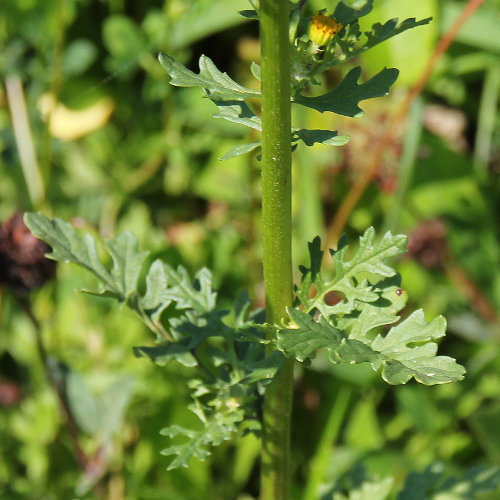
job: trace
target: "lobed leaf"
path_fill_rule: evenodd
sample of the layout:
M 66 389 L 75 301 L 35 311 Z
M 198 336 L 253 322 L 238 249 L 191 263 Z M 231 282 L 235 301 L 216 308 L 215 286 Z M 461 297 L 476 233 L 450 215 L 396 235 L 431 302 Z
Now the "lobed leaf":
M 193 458 L 197 458 L 203 462 L 211 453 L 209 448 L 220 445 L 222 442 L 230 439 L 238 429 L 237 424 L 242 421 L 244 415 L 242 411 L 236 408 L 227 411 L 214 414 L 213 418 L 205 420 L 203 429 L 199 431 L 195 431 L 178 426 L 171 426 L 161 430 L 160 434 L 173 438 L 180 436 L 187 438 L 183 443 L 171 446 L 161 451 L 161 455 L 177 455 L 170 464 L 167 470 L 172 470 L 181 467 L 188 467 L 189 461 Z
M 431 323 L 426 321 L 422 310 L 418 310 L 392 328 L 384 335 L 378 330 L 382 327 L 396 323 L 399 319 L 398 312 L 405 306 L 407 298 L 404 290 L 399 287 L 399 279 L 394 270 L 383 261 L 405 251 L 406 237 L 387 232 L 380 242 L 375 242 L 374 228 L 368 228 L 360 239 L 360 246 L 351 259 L 347 260 L 348 245 L 346 238 L 341 238 L 337 251 L 331 251 L 335 266 L 335 277 L 328 281 L 321 276 L 320 267 L 323 254 L 318 237 L 309 246 L 311 262 L 310 268 L 302 267 L 303 280 L 296 292 L 303 309 L 292 309 L 288 311 L 294 326 L 278 330 L 276 345 L 285 355 L 306 362 L 315 357 L 317 349 L 323 348 L 329 351 L 330 360 L 334 363 L 370 363 L 374 370 L 380 370 L 384 380 L 391 384 L 404 384 L 414 377 L 418 382 L 428 385 L 440 384 L 463 379 L 465 369 L 450 357 L 436 355 L 438 345 L 432 341 L 445 335 L 446 322 L 443 317 L 435 318 Z M 326 295 L 332 292 L 340 293 L 343 299 L 335 305 L 329 305 L 326 301 Z M 312 315 L 316 310 L 319 314 L 317 320 Z
M 236 100 L 240 101 L 250 97 L 259 97 L 261 92 L 243 87 L 230 78 L 226 73 L 219 71 L 211 59 L 206 56 L 202 55 L 199 60 L 200 73 L 196 74 L 191 71 L 168 55 L 163 53 L 159 53 L 158 58 L 161 64 L 171 78 L 170 83 L 175 86 L 186 87 L 194 87 L 198 86 L 203 88 L 210 99 L 217 100 Z
M 303 275 L 302 283 L 297 292 L 297 296 L 308 312 L 316 308 L 327 318 L 334 314 L 351 312 L 355 307 L 356 301 L 373 302 L 379 299 L 379 295 L 368 282 L 363 281 L 368 276 L 383 278 L 395 276 L 396 272 L 384 263 L 385 259 L 404 253 L 407 239 L 404 235 L 393 235 L 388 231 L 379 243 L 375 243 L 375 232 L 372 227 L 367 229 L 361 238 L 358 250 L 350 260 L 346 262 L 346 254 L 348 249 L 347 240 L 342 237 L 337 251 L 331 251 L 332 256 L 335 263 L 335 275 L 333 279 L 326 281 L 321 276 L 320 267 L 323 253 L 320 249 L 321 242 L 318 236 L 309 245 L 311 261 L 311 268 L 300 268 Z M 334 306 L 328 305 L 325 301 L 325 296 L 332 292 L 336 292 L 342 295 L 344 299 Z M 313 284 L 317 294 L 313 297 L 309 297 Z
M 386 68 L 366 82 L 362 84 L 357 84 L 361 74 L 361 67 L 356 67 L 349 71 L 342 81 L 336 88 L 329 92 L 320 96 L 312 97 L 307 97 L 302 95 L 294 96 L 293 101 L 298 104 L 314 109 L 321 112 L 331 112 L 350 117 L 357 117 L 362 115 L 364 111 L 357 105 L 360 101 L 376 97 L 381 97 L 387 95 L 389 91 L 389 87 L 396 81 L 399 72 L 396 68 Z

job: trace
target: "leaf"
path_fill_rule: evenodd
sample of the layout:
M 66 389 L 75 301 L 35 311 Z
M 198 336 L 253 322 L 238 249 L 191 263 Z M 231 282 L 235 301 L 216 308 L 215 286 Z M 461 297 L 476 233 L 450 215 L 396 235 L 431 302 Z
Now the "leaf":
M 385 24 L 375 23 L 370 31 L 364 32 L 368 40 L 361 50 L 365 51 L 396 35 L 413 28 L 429 24 L 433 17 L 429 17 L 418 21 L 414 18 L 408 18 L 398 24 L 398 19 L 396 18 L 388 20 Z
M 256 362 L 247 363 L 245 367 L 248 374 L 241 381 L 242 384 L 252 384 L 258 382 L 271 382 L 283 366 L 285 359 L 281 353 L 277 351 L 273 351 L 270 355 Z
M 258 142 L 239 145 L 232 148 L 225 153 L 219 160 L 224 161 L 250 152 L 260 147 L 262 142 Z
M 101 262 L 98 256 L 94 239 L 89 235 L 79 236 L 70 224 L 59 219 L 51 220 L 40 214 L 36 213 L 25 213 L 24 220 L 27 226 L 35 237 L 43 240 L 51 246 L 52 251 L 47 257 L 58 261 L 75 263 L 85 268 L 94 274 L 98 279 L 103 291 L 108 291 L 119 299 L 121 298 L 118 287 L 110 274 Z
M 370 98 L 386 96 L 389 91 L 389 87 L 396 81 L 399 71 L 394 68 L 384 69 L 365 83 L 361 84 L 357 83 L 361 74 L 361 67 L 356 67 L 349 71 L 342 81 L 336 88 L 329 92 L 320 96 L 312 97 L 308 97 L 301 95 L 294 97 L 293 101 L 300 105 L 314 109 L 321 112 L 331 112 L 346 116 L 353 117 L 361 116 L 364 113 L 358 105 L 359 102 Z
M 172 300 L 171 298 L 165 297 L 165 289 L 167 288 L 168 278 L 163 263 L 159 260 L 155 260 L 151 266 L 146 277 L 146 291 L 144 295 L 141 299 L 141 306 L 147 311 L 151 312 L 152 321 L 158 321 L 164 309 L 171 304 Z
M 108 241 L 106 245 L 113 260 L 113 267 L 111 274 L 120 293 L 122 302 L 126 302 L 129 298 L 137 289 L 138 279 L 144 262 L 149 252 L 139 252 L 137 239 L 130 232 L 125 232 L 113 239 Z
M 174 343 L 166 343 L 156 346 L 137 346 L 132 349 L 136 357 L 148 356 L 152 361 L 160 366 L 164 366 L 174 360 L 187 367 L 194 367 L 198 365 L 197 361 L 191 353 L 187 343 L 176 342 Z
M 445 335 L 446 322 L 443 317 L 436 318 L 430 323 L 426 321 L 422 310 L 416 311 L 405 320 L 394 326 L 384 335 L 378 331 L 380 327 L 392 324 L 399 320 L 398 312 L 405 306 L 407 298 L 404 290 L 399 287 L 399 279 L 394 270 L 383 261 L 405 251 L 406 237 L 387 232 L 379 243 L 375 242 L 374 228 L 368 228 L 360 239 L 360 246 L 350 260 L 346 258 L 348 247 L 346 238 L 341 238 L 337 251 L 331 251 L 335 266 L 335 277 L 327 282 L 322 277 L 320 271 L 322 256 L 319 237 L 309 244 L 311 263 L 310 268 L 302 267 L 302 282 L 296 293 L 303 309 L 292 309 L 287 312 L 294 323 L 292 328 L 278 330 L 276 345 L 287 356 L 303 361 L 313 359 L 318 348 L 328 349 L 331 363 L 370 363 L 374 370 L 380 370 L 384 380 L 391 384 L 404 384 L 414 377 L 418 382 L 428 385 L 440 384 L 463 379 L 465 369 L 447 356 L 436 356 L 437 344 L 432 341 Z M 340 293 L 343 299 L 333 306 L 326 303 L 326 295 L 332 292 Z M 317 321 L 310 314 L 320 312 Z
M 438 462 L 428 466 L 424 471 L 419 473 L 415 472 L 411 472 L 407 477 L 403 489 L 397 494 L 397 500 L 420 500 L 424 498 L 428 498 L 428 494 L 432 491 L 433 487 L 441 481 L 444 473 L 444 465 Z
M 262 125 L 261 118 L 255 115 L 246 103 L 241 101 L 213 101 L 219 109 L 219 113 L 213 115 L 214 118 L 224 119 L 231 122 L 244 125 L 254 129 L 258 131 L 262 131 Z
M 332 16 L 334 18 L 343 25 L 345 26 L 355 21 L 361 17 L 366 15 L 372 10 L 373 6 L 373 0 L 364 0 L 358 8 L 347 5 L 343 0 L 338 3 Z
M 287 357 L 292 357 L 302 362 L 315 357 L 316 350 L 323 348 L 334 349 L 340 345 L 343 337 L 340 331 L 332 326 L 322 317 L 319 322 L 314 321 L 312 317 L 308 314 L 296 309 L 289 309 L 288 312 L 290 316 L 295 323 L 297 328 L 282 329 L 278 331 L 277 339 L 278 337 L 277 348 L 284 352 Z
M 167 276 L 168 288 L 164 290 L 163 295 L 166 299 L 174 301 L 177 309 L 181 310 L 186 309 L 192 309 L 200 315 L 210 311 L 215 308 L 216 298 L 217 294 L 212 290 L 212 276 L 210 271 L 203 267 L 195 276 L 194 284 L 191 280 L 185 268 L 179 265 L 176 271 L 166 263 L 162 263 Z
M 350 23 L 344 22 L 334 15 L 345 27 L 341 37 L 336 37 L 336 42 L 341 50 L 342 55 L 340 58 L 334 46 L 330 47 L 320 64 L 321 71 L 334 67 L 351 59 L 358 56 L 381 43 L 393 37 L 410 29 L 428 24 L 433 18 L 428 18 L 417 21 L 413 18 L 408 18 L 398 24 L 398 19 L 394 18 L 389 20 L 383 24 L 377 22 L 372 26 L 370 31 L 363 32 L 366 39 L 363 44 L 358 43 L 362 37 L 357 19 Z M 345 13 L 345 20 L 353 18 L 347 13 Z M 344 16 L 343 12 L 340 17 Z M 342 6 L 341 2 L 338 6 Z
M 259 15 L 258 14 L 255 10 L 251 9 L 247 9 L 249 10 L 243 10 L 239 11 L 239 14 L 243 17 L 247 18 L 248 19 L 253 19 L 251 20 L 259 19 Z
M 445 319 L 441 316 L 436 318 L 430 323 L 426 322 L 422 310 L 417 310 L 400 324 L 390 329 L 385 337 L 380 334 L 371 342 L 367 337 L 361 341 L 347 338 L 335 352 L 339 359 L 345 362 L 370 362 L 375 371 L 382 367 L 382 377 L 388 384 L 405 384 L 412 378 L 426 385 L 432 385 L 446 383 L 463 379 L 465 369 L 456 363 L 454 359 L 444 356 L 436 356 L 437 344 L 428 341 L 444 336 L 446 327 Z
M 297 291 L 297 296 L 305 307 L 306 311 L 317 309 L 326 317 L 338 313 L 348 313 L 354 309 L 356 301 L 373 302 L 379 299 L 379 295 L 373 290 L 372 286 L 364 282 L 364 278 L 371 275 L 383 278 L 394 276 L 397 272 L 383 263 L 384 259 L 404 253 L 407 239 L 404 235 L 393 235 L 388 231 L 379 243 L 375 243 L 375 232 L 372 227 L 367 229 L 360 239 L 360 247 L 350 261 L 346 261 L 347 243 L 346 238 L 341 238 L 337 251 L 331 251 L 332 256 L 335 263 L 335 275 L 332 280 L 326 281 L 321 277 L 320 270 L 322 255 L 320 248 L 321 240 L 317 237 L 309 246 L 311 258 L 311 269 L 302 267 L 303 279 L 301 286 Z M 332 292 L 340 293 L 345 299 L 333 306 L 325 304 L 325 296 Z M 309 290 L 313 284 L 317 292 L 314 297 L 309 298 Z
M 161 430 L 159 433 L 172 438 L 182 436 L 188 439 L 183 443 L 171 446 L 161 451 L 161 455 L 177 455 L 175 459 L 169 465 L 168 470 L 172 470 L 180 467 L 188 467 L 189 461 L 194 457 L 204 461 L 210 454 L 210 448 L 230 439 L 237 430 L 237 424 L 243 420 L 243 411 L 237 409 L 230 409 L 225 412 L 216 413 L 212 418 L 204 422 L 204 428 L 199 431 L 194 431 L 178 426 L 172 426 Z
M 433 500 L 474 500 L 481 494 L 496 491 L 500 483 L 500 469 L 496 467 L 487 468 L 483 466 L 478 466 L 470 469 L 459 477 L 451 477 L 445 480 L 443 484 L 437 488 L 436 494 L 433 496 Z
M 97 399 L 93 395 L 89 389 L 84 379 L 77 373 L 70 370 L 65 376 L 65 380 L 66 394 L 72 415 L 78 425 L 83 431 L 92 436 L 97 435 L 102 417 Z
M 225 73 L 219 71 L 210 58 L 202 55 L 199 60 L 200 74 L 195 74 L 183 65 L 164 53 L 159 53 L 158 57 L 160 62 L 163 67 L 171 77 L 170 84 L 175 86 L 186 87 L 194 87 L 199 86 L 203 88 L 210 99 L 215 100 L 242 100 L 249 97 L 259 97 L 261 92 L 246 88 L 238 84 L 234 81 Z
M 103 393 L 99 395 L 99 399 L 102 416 L 99 427 L 99 435 L 101 440 L 105 442 L 121 429 L 125 413 L 133 393 L 134 381 L 131 377 L 121 377 L 113 382 Z
M 435 463 L 428 467 L 421 473 L 413 472 L 408 475 L 403 488 L 397 495 L 397 500 L 419 500 L 423 498 L 428 498 L 434 500 L 473 500 L 477 498 L 482 494 L 496 491 L 500 483 L 500 469 L 496 467 L 487 468 L 482 466 L 473 467 L 457 478 L 451 477 L 443 481 L 444 471 L 444 466 L 440 463 Z
M 325 145 L 340 146 L 347 144 L 350 140 L 350 136 L 344 135 L 339 136 L 337 131 L 319 130 L 297 129 L 292 133 L 292 142 L 300 140 L 304 142 L 307 146 L 311 146 L 316 143 L 320 143 Z

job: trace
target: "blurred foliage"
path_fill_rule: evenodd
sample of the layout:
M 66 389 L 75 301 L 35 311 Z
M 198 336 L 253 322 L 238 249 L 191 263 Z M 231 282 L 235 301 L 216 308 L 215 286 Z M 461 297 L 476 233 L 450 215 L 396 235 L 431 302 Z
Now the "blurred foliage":
M 194 71 L 202 52 L 242 85 L 255 89 L 258 85 L 248 68 L 258 57 L 257 26 L 235 13 L 249 6 L 244 0 L 147 0 L 139 3 L 122 0 L 9 0 L 0 3 L 0 220 L 5 221 L 17 210 L 43 210 L 106 237 L 127 229 L 137 235 L 141 247 L 151 249 L 151 261 L 158 257 L 193 271 L 210 266 L 223 305 L 237 290 L 248 289 L 255 304 L 262 305 L 258 213 L 259 167 L 248 154 L 222 163 L 218 159 L 231 147 L 256 140 L 240 126 L 209 117 L 215 111 L 196 89 L 172 89 L 155 56 L 160 50 L 171 54 Z M 323 490 L 327 499 L 351 481 L 349 473 L 361 460 L 368 472 L 369 487 L 388 488 L 381 478 L 394 477 L 393 492 L 403 491 L 407 474 L 444 474 L 429 464 L 443 462 L 450 485 L 472 478 L 464 473 L 472 467 L 499 465 L 500 309 L 500 150 L 498 0 L 486 1 L 462 30 L 434 73 L 418 105 L 412 109 L 408 128 L 388 150 L 373 182 L 351 215 L 346 232 L 354 239 L 370 225 L 409 233 L 421 246 L 396 264 L 412 302 L 410 308 L 423 307 L 431 320 L 440 313 L 448 318 L 449 334 L 439 350 L 465 364 L 468 374 L 462 383 L 436 387 L 406 386 L 388 389 L 367 367 L 331 367 L 321 355 L 297 374 L 294 434 L 294 499 L 312 477 Z M 170 459 L 158 455 L 169 441 L 158 434 L 160 428 L 176 421 L 195 427 L 197 421 L 186 408 L 189 390 L 182 382 L 190 369 L 177 364 L 161 368 L 132 355 L 131 347 L 153 341 L 133 314 L 74 291 L 94 284 L 78 267 L 60 267 L 55 279 L 28 297 L 33 319 L 25 311 L 26 300 L 3 287 L 0 305 L 0 491 L 1 499 L 195 499 L 204 498 L 229 499 L 256 497 L 258 444 L 251 436 L 219 448 L 207 462 L 192 461 L 188 470 L 165 471 Z M 437 39 L 450 25 L 467 2 L 460 0 L 414 2 L 377 0 L 372 20 L 434 16 L 434 22 L 409 34 L 406 43 L 390 42 L 362 56 L 366 79 L 386 66 L 400 68 L 402 76 L 389 97 L 364 106 L 365 117 L 356 121 L 296 109 L 307 127 L 342 131 L 352 136 L 351 143 L 341 148 L 298 148 L 294 157 L 295 263 L 307 264 L 307 241 L 325 233 L 341 200 L 370 158 L 370 149 L 431 55 Z M 58 398 L 47 381 L 37 348 L 37 334 L 42 336 L 55 374 L 66 376 L 81 449 L 94 460 L 84 470 L 76 463 L 74 447 Z M 28 187 L 31 177 L 17 150 L 20 138 L 33 148 L 45 195 L 34 200 Z M 31 135 L 14 133 L 13 121 L 21 115 L 24 98 Z M 323 449 L 320 474 L 311 474 L 310 465 Z M 345 402 L 338 424 L 328 426 L 341 400 Z M 438 219 L 444 231 L 433 232 L 422 222 Z M 115 413 L 109 426 L 100 414 L 110 404 Z M 333 69 L 323 77 L 331 84 L 343 76 Z M 79 412 L 94 413 L 93 424 L 81 422 Z M 310 13 L 325 6 L 318 0 L 310 0 Z M 440 485 L 430 484 L 437 499 Z M 14 92 L 19 80 L 24 94 Z M 499 498 L 495 492 L 478 498 Z

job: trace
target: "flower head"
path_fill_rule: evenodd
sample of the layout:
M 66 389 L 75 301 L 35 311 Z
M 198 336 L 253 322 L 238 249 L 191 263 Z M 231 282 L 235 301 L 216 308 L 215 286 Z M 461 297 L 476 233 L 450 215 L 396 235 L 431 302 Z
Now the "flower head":
M 337 21 L 319 12 L 317 12 L 310 21 L 308 33 L 310 39 L 318 46 L 323 46 L 333 39 L 334 35 L 342 29 L 343 25 Z

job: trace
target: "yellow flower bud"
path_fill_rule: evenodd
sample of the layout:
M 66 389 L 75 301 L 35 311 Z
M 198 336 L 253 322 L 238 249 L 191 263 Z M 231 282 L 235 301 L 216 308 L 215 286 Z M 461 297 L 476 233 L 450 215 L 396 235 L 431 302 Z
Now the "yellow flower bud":
M 343 26 L 337 21 L 319 12 L 317 12 L 310 21 L 308 33 L 310 39 L 318 46 L 323 46 L 333 39 L 334 35 L 341 30 Z

